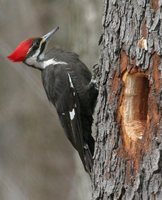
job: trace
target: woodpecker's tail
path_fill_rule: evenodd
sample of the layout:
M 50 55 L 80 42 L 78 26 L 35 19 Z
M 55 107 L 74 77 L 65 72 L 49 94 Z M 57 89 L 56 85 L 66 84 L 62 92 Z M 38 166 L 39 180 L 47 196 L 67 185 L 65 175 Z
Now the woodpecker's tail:
M 87 171 L 90 175 L 92 170 L 93 164 L 93 158 L 89 148 L 87 144 L 84 146 L 84 166 L 86 171 Z
M 87 142 L 89 143 L 84 143 L 83 152 L 83 154 L 81 154 L 79 153 L 80 156 L 86 172 L 91 176 L 91 173 L 93 165 L 93 161 L 94 145 L 94 140 L 92 136 L 91 136 L 89 141 Z

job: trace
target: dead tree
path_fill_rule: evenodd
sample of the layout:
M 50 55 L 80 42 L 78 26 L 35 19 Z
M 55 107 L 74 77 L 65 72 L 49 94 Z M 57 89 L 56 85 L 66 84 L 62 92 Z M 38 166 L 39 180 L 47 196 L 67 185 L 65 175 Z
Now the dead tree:
M 96 108 L 96 118 L 95 122 L 96 130 L 96 145 L 94 159 L 94 165 L 92 177 L 93 187 L 93 200 L 162 200 L 162 116 L 162 73 L 162 0 L 104 0 L 104 14 L 102 22 L 103 29 L 103 33 L 100 39 L 101 53 L 97 78 L 99 90 L 98 102 Z

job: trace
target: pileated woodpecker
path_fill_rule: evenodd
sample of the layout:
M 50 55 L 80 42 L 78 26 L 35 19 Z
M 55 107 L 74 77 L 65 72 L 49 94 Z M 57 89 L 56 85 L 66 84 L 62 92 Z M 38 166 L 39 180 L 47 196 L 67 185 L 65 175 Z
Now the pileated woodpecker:
M 57 27 L 42 37 L 35 38 L 31 38 L 24 41 L 20 44 L 8 58 L 14 62 L 22 62 L 29 66 L 40 70 L 42 74 L 42 82 L 48 98 L 51 103 L 55 106 L 66 135 L 74 147 L 78 152 L 83 164 L 86 171 L 90 173 L 92 168 L 93 162 L 94 144 L 94 140 L 91 134 L 91 127 L 93 120 L 92 116 L 96 102 L 97 95 L 98 93 L 95 87 L 95 83 L 91 80 L 92 76 L 90 72 L 86 66 L 79 60 L 79 56 L 76 54 L 71 52 L 67 52 L 62 50 L 53 48 L 49 52 L 45 53 L 46 48 L 49 40 L 60 27 Z

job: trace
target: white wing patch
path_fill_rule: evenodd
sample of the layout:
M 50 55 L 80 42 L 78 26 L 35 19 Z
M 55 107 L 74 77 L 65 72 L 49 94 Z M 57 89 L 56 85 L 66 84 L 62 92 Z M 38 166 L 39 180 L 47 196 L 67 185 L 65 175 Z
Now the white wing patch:
M 75 116 L 75 111 L 73 107 L 72 111 L 69 111 L 71 121 L 72 120 L 73 120 Z
M 68 72 L 68 76 L 71 89 L 72 88 L 74 88 L 74 86 L 72 82 L 72 80 L 69 73 Z
M 75 116 L 75 111 L 73 107 L 72 111 L 69 111 L 71 121 L 72 120 L 73 120 Z M 69 84 L 70 82 L 70 87 L 74 89 L 74 87 L 71 77 L 69 73 L 66 74 L 68 74 Z M 72 93 L 75 98 L 75 91 L 72 92 L 74 93 Z M 75 105 L 77 104 L 73 105 L 76 107 Z
M 53 59 L 50 59 L 46 61 L 43 62 L 43 68 L 44 70 L 47 66 L 51 65 L 64 64 L 66 65 L 67 63 L 62 61 L 58 61 L 52 58 Z

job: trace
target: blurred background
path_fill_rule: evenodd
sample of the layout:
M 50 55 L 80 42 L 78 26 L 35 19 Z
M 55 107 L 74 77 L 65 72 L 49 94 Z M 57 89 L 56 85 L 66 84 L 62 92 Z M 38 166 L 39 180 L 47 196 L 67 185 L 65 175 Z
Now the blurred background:
M 101 30 L 102 1 L 98 0 L 84 0 L 80 1 L 76 0 L 15 0 L 0 0 L 0 200 L 52 200 L 56 199 L 61 200 L 90 200 L 90 183 L 88 175 L 85 173 L 81 162 L 77 154 L 64 135 L 53 106 L 48 101 L 42 85 L 40 73 L 39 71 L 29 68 L 22 64 L 14 64 L 5 58 L 24 39 L 35 36 L 40 36 L 46 33 L 59 24 L 60 30 L 51 41 L 49 46 L 55 46 L 78 53 L 82 61 L 90 68 L 98 61 L 98 41 Z

